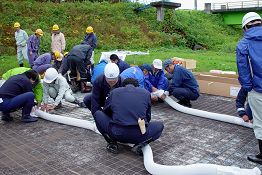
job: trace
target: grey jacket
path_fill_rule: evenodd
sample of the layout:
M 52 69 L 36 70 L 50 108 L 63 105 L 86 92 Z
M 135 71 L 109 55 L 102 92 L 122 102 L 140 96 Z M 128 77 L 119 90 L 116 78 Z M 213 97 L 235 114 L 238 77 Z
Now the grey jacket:
M 54 82 L 49 84 L 44 82 L 43 83 L 43 102 L 46 103 L 48 102 L 49 94 L 49 88 L 51 87 L 55 88 L 58 93 L 57 98 L 56 96 L 54 105 L 58 105 L 62 100 L 64 96 L 66 91 L 70 90 L 71 91 L 70 87 L 65 78 L 60 74 L 59 74 L 57 78 Z

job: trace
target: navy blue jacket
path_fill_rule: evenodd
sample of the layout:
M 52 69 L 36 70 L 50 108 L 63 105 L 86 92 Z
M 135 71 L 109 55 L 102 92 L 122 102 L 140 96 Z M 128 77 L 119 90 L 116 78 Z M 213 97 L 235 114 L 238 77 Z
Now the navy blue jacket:
M 173 90 L 176 88 L 187 88 L 191 90 L 191 91 L 195 93 L 199 93 L 199 86 L 194 76 L 191 71 L 190 71 L 183 67 L 179 65 L 175 65 L 173 74 L 172 83 L 170 87 L 169 85 L 168 92 L 169 90 L 170 94 L 173 94 Z
M 68 54 L 68 58 L 71 57 L 76 57 L 82 60 L 83 60 L 83 61 L 86 65 L 86 66 L 90 64 L 91 64 L 90 57 L 91 59 L 92 53 L 92 49 L 90 45 L 84 44 L 79 44 L 81 45 L 76 45 L 72 48 Z
M 119 75 L 119 77 L 118 81 L 115 86 L 111 89 L 109 85 L 106 80 L 105 76 L 104 75 L 100 75 L 94 82 L 92 90 L 91 101 L 91 113 L 94 114 L 97 110 L 101 110 L 102 112 L 102 107 L 104 106 L 106 98 L 107 98 L 111 90 L 115 89 L 116 88 L 121 87 L 123 81 Z
M 0 88 L 0 98 L 12 98 L 18 95 L 20 95 L 27 92 L 33 92 L 32 87 L 33 89 L 33 86 L 28 77 L 24 74 L 19 74 L 11 77 L 7 80 L 6 81 Z
M 128 85 L 125 87 L 121 87 L 113 90 L 110 94 L 106 101 L 105 108 L 104 106 L 104 111 L 108 116 L 112 117 L 112 123 L 115 123 L 122 126 L 129 126 L 138 125 L 138 118 L 144 119 L 146 124 L 150 123 L 151 117 L 151 96 L 149 92 L 144 89 L 139 87 L 135 87 L 132 85 Z
M 97 46 L 97 39 L 94 33 L 89 33 L 91 34 L 86 34 L 84 38 L 84 42 L 83 40 L 82 44 L 87 44 L 91 46 L 93 51 Z
M 239 81 L 241 85 L 245 90 L 249 92 L 253 89 L 257 92 L 262 93 L 262 39 L 262 26 L 257 26 L 259 27 L 254 27 L 249 29 L 245 32 L 244 37 L 238 44 L 236 51 L 237 64 L 239 76 Z
M 117 63 L 117 64 L 119 68 L 121 74 L 124 70 L 129 68 L 131 66 L 129 64 L 124 61 L 123 62 L 120 58 Z
M 252 116 L 252 112 L 250 107 L 248 103 L 247 104 L 245 108 L 245 104 L 248 94 L 248 93 L 242 86 L 237 96 L 236 101 L 236 105 L 237 111 L 239 116 L 242 117 L 245 115 L 247 115 L 248 116 L 251 121 L 253 117 Z

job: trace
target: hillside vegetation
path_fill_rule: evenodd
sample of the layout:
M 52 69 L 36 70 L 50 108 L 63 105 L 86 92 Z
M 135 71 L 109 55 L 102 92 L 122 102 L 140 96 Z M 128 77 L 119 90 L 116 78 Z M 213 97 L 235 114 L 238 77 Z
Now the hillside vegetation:
M 238 27 L 232 27 L 224 25 L 221 16 L 208 14 L 198 11 L 191 11 L 179 10 L 175 11 L 169 10 L 166 11 L 165 20 L 161 22 L 156 21 L 156 8 L 147 9 L 139 13 L 134 12 L 135 8 L 142 5 L 133 3 L 117 3 L 111 4 L 107 2 L 95 3 L 89 2 L 61 3 L 61 4 L 49 2 L 43 3 L 32 1 L 9 1 L 6 0 L 1 2 L 0 11 L 0 55 L 15 55 L 15 48 L 13 22 L 19 21 L 22 27 L 30 35 L 34 33 L 35 29 L 40 28 L 44 30 L 44 35 L 41 39 L 41 53 L 46 52 L 50 50 L 51 34 L 51 28 L 53 24 L 58 24 L 65 35 L 67 43 L 67 50 L 71 49 L 73 45 L 80 43 L 84 36 L 86 27 L 90 25 L 93 26 L 99 41 L 98 50 L 126 49 L 141 50 L 147 50 L 153 48 L 160 48 L 185 47 L 192 48 L 196 43 L 209 50 L 233 53 L 237 42 L 241 36 L 241 29 Z

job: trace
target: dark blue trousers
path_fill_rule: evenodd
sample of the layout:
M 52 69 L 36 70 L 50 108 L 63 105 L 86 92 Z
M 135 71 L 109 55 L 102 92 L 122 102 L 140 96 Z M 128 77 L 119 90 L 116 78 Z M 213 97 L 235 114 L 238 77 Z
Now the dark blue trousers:
M 136 144 L 141 143 L 150 139 L 152 139 L 152 141 L 157 140 L 160 136 L 163 130 L 164 126 L 162 122 L 151 122 L 147 125 L 146 132 L 146 133 L 142 135 L 140 129 L 138 125 L 134 126 L 123 126 L 112 123 L 112 122 L 111 118 L 101 111 L 96 111 L 94 115 L 95 122 L 98 129 L 102 135 L 107 134 L 109 135 L 111 139 L 115 140 L 122 143 L 129 143 Z
M 91 99 L 92 93 L 89 94 L 88 94 L 84 97 L 83 101 L 87 108 L 91 111 Z
M 199 92 L 195 91 L 197 92 L 194 92 L 188 88 L 174 88 L 172 96 L 173 95 L 176 99 L 180 100 L 184 99 L 185 100 L 196 100 L 199 96 Z
M 22 108 L 22 116 L 29 116 L 33 106 L 34 106 L 34 93 L 32 92 L 26 92 L 26 93 L 19 95 L 15 97 L 9 99 L 7 98 L 3 98 L 3 102 L 1 103 L 0 104 L 0 111 L 2 111 L 4 113 L 9 113 L 20 108 Z

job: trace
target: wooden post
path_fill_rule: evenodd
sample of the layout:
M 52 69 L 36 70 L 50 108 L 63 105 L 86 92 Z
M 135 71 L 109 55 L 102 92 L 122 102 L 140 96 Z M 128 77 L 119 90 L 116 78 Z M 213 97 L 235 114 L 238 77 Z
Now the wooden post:
M 164 8 L 162 7 L 157 7 L 157 21 L 163 21 L 164 19 Z

